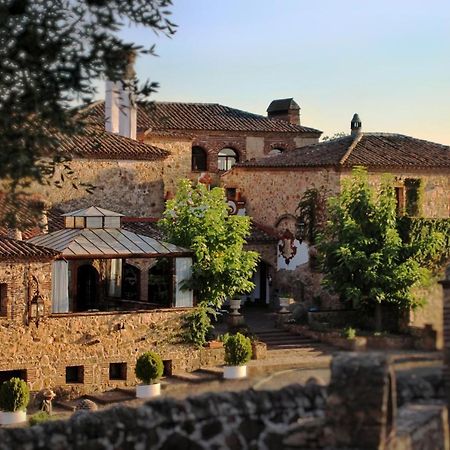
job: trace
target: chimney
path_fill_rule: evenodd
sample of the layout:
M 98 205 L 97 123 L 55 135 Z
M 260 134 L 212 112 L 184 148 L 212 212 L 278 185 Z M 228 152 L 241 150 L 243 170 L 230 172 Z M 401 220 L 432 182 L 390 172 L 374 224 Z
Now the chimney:
M 22 240 L 23 239 L 22 232 L 20 229 L 16 228 L 10 228 L 12 229 L 8 229 L 7 236 L 12 239 L 18 240 Z
M 107 131 L 121 135 L 132 139 L 136 139 L 137 118 L 137 112 L 132 84 L 135 76 L 134 65 L 136 57 L 135 52 L 129 52 L 127 56 L 127 64 L 124 75 L 123 80 L 115 81 L 106 80 L 105 93 L 105 127 Z
M 48 234 L 49 229 L 48 228 L 48 215 L 46 210 L 44 208 L 41 212 L 39 219 L 39 227 L 42 233 L 44 234 Z
M 355 137 L 361 134 L 362 132 L 362 123 L 357 113 L 355 113 L 351 121 L 351 136 L 353 136 Z
M 300 125 L 300 109 L 299 105 L 295 102 L 293 98 L 287 98 L 285 99 L 278 99 L 272 101 L 267 109 L 268 118 L 271 119 L 283 120 L 296 125 Z

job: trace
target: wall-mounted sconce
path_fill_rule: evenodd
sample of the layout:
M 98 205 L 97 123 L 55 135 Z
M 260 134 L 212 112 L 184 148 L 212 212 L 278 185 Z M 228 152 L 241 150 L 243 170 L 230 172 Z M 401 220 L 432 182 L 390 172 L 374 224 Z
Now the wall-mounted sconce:
M 30 279 L 30 283 L 29 292 L 31 293 L 28 308 L 28 316 L 29 322 L 34 321 L 37 325 L 42 317 L 43 317 L 45 308 L 44 303 L 44 299 L 39 290 L 39 283 L 35 275 L 33 275 L 31 281 Z
M 268 274 L 267 277 L 267 281 L 269 286 L 272 286 L 273 279 L 271 275 L 272 274 Z

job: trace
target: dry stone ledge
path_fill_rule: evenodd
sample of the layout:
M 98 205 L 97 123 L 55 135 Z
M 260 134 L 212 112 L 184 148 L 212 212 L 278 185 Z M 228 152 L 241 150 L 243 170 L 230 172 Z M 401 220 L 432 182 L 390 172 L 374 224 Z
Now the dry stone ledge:
M 325 405 L 326 388 L 309 382 L 308 386 L 292 385 L 277 391 L 256 391 L 230 392 L 207 394 L 180 401 L 168 398 L 150 402 L 138 408 L 119 406 L 102 411 L 79 414 L 67 421 L 48 422 L 29 428 L 0 430 L 0 450 L 22 449 L 27 450 L 124 450 L 152 448 L 159 449 L 236 449 L 241 448 L 275 450 L 282 448 L 282 442 L 289 429 L 297 424 L 298 419 L 304 417 L 323 417 L 324 413 L 317 407 Z

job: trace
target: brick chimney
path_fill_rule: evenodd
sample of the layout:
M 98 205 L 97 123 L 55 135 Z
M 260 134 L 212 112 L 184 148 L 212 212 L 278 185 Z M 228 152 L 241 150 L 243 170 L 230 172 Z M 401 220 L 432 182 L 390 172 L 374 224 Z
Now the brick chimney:
M 299 105 L 295 102 L 293 98 L 287 98 L 285 99 L 278 99 L 272 101 L 267 109 L 268 118 L 271 119 L 283 120 L 296 125 L 300 125 L 300 109 Z
M 137 118 L 137 109 L 131 84 L 135 76 L 134 65 L 136 55 L 133 51 L 128 54 L 128 61 L 123 80 L 115 81 L 106 81 L 105 92 L 105 126 L 106 130 L 132 139 L 136 139 Z

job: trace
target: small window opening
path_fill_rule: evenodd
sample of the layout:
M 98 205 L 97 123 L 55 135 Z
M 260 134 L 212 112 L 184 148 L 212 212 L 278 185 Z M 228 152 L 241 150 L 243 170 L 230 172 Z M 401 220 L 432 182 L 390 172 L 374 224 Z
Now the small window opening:
M 26 382 L 27 380 L 27 371 L 24 369 L 20 369 L 18 370 L 14 370 L 0 371 L 0 386 L 3 382 L 8 381 L 12 378 L 18 378 Z
M 238 155 L 235 150 L 234 150 L 230 148 L 223 148 L 218 154 L 218 169 L 221 171 L 225 171 L 230 170 L 233 166 L 235 164 L 238 162 Z
M 127 364 L 125 363 L 110 363 L 109 368 L 109 379 L 112 380 L 126 380 L 127 378 Z
M 226 188 L 226 198 L 229 200 L 235 200 L 236 196 L 237 190 L 236 188 Z
M 202 148 L 198 146 L 193 146 L 192 149 L 192 153 L 191 170 L 194 171 L 206 171 L 207 169 L 207 156 L 206 151 Z
M 172 360 L 164 360 L 163 363 L 164 368 L 163 372 L 163 376 L 172 376 Z
M 66 367 L 66 382 L 67 384 L 76 383 L 80 384 L 84 383 L 84 366 L 70 366 Z

